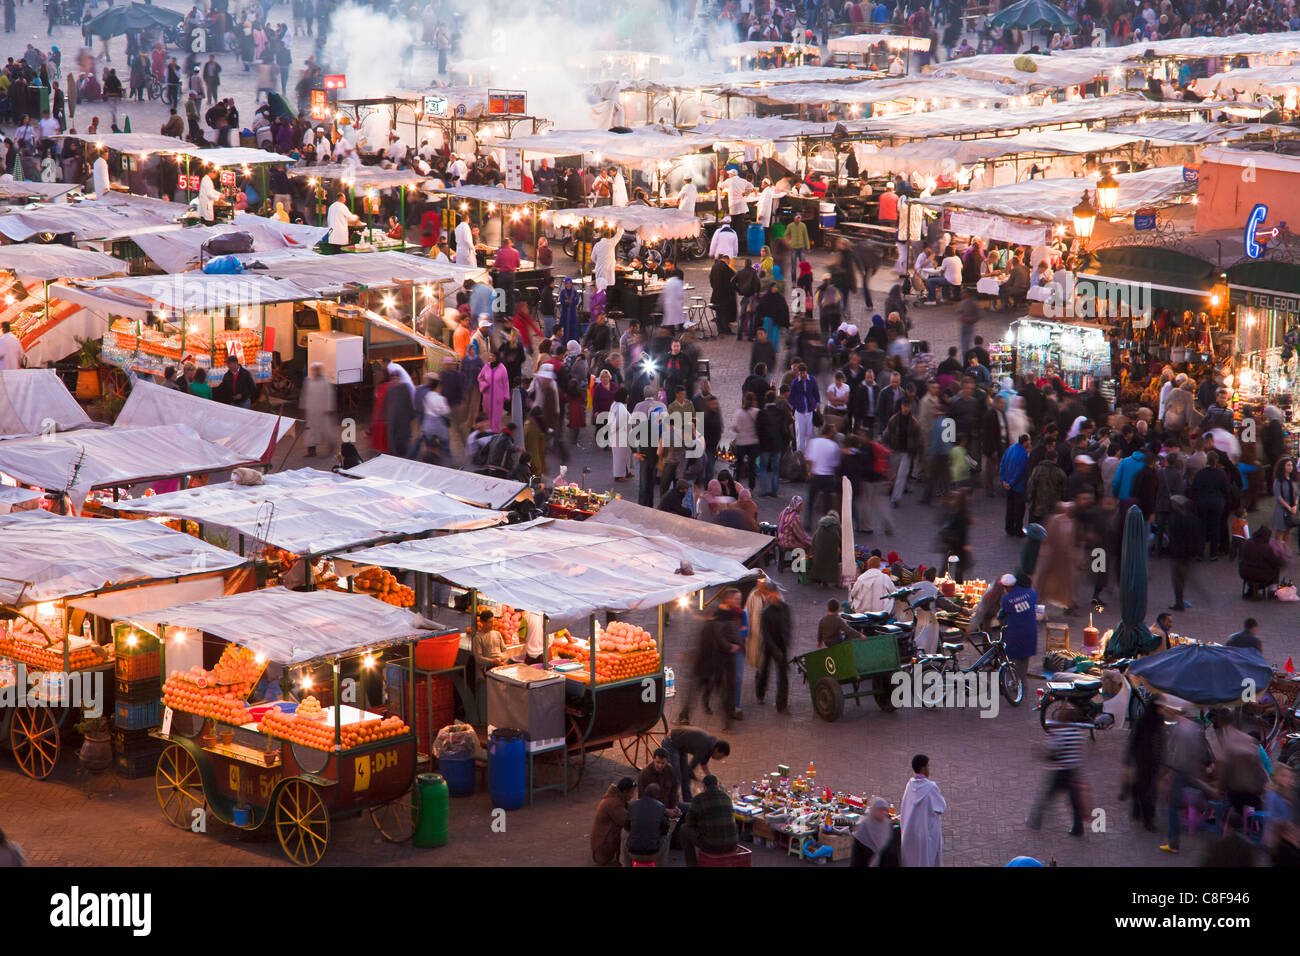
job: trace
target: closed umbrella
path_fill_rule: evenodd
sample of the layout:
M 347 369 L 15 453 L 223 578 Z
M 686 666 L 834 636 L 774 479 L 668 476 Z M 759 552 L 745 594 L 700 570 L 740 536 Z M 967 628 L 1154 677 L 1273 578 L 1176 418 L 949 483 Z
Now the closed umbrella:
M 854 530 L 853 525 L 853 490 L 848 476 L 842 476 L 841 562 L 841 586 L 849 587 L 856 581 L 857 571 Z
M 182 14 L 175 11 L 143 3 L 133 2 L 111 6 L 87 20 L 83 25 L 83 30 L 90 35 L 108 38 L 134 31 L 157 27 L 174 27 L 184 19 Z
M 1147 526 L 1141 509 L 1135 505 L 1130 507 L 1125 519 L 1122 560 L 1120 578 L 1120 600 L 1121 620 L 1114 630 L 1107 646 L 1106 655 L 1111 659 L 1149 653 L 1159 643 L 1146 626 L 1148 562 L 1147 557 Z
M 1145 658 L 1130 665 L 1128 673 L 1141 679 L 1155 689 L 1203 706 L 1241 703 L 1248 689 L 1253 689 L 1252 698 L 1262 698 L 1274 672 L 1259 650 L 1253 648 L 1193 644 L 1179 646 Z
M 1007 28 L 1031 30 L 1038 28 L 1058 29 L 1077 26 L 1077 21 L 1062 10 L 1046 0 L 1021 0 L 997 12 L 988 21 L 989 25 L 999 29 Z

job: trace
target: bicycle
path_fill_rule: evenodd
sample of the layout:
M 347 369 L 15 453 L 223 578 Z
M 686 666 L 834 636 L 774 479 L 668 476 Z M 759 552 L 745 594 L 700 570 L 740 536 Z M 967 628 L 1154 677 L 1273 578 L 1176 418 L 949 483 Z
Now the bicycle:
M 950 682 L 955 689 L 957 681 L 949 678 L 980 673 L 996 673 L 1001 694 L 1013 706 L 1018 706 L 1024 701 L 1024 683 L 1007 654 L 1002 636 L 992 637 L 985 632 L 980 632 L 989 647 L 970 667 L 963 668 L 957 657 L 966 645 L 964 641 L 955 642 L 943 641 L 940 645 L 941 653 L 920 655 L 913 664 L 921 668 L 922 687 L 933 687 L 932 691 L 922 694 L 922 707 L 942 707 Z M 934 674 L 935 678 L 927 678 L 926 674 Z

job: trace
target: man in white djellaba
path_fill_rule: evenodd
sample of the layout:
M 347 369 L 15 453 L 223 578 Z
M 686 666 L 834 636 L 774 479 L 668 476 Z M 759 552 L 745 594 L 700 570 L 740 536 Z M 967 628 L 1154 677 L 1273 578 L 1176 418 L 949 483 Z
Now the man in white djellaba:
M 901 864 L 906 867 L 934 867 L 942 865 L 942 815 L 947 811 L 947 804 L 937 784 L 930 779 L 929 756 L 918 754 L 912 758 L 913 777 L 909 781 L 903 794 L 900 813 L 901 831 Z

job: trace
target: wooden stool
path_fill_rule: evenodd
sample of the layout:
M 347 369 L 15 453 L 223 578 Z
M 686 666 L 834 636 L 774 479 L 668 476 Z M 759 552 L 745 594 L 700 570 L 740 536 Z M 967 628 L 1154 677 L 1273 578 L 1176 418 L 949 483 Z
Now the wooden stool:
M 1046 640 L 1045 653 L 1050 653 L 1054 651 L 1070 652 L 1069 633 L 1069 627 L 1067 623 L 1046 622 Z

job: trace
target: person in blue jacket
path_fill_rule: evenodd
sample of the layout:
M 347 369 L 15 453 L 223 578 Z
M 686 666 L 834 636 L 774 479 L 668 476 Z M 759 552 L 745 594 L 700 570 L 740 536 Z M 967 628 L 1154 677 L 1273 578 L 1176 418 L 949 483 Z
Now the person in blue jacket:
M 1029 659 L 1037 652 L 1037 613 L 1038 596 L 1031 586 L 1030 578 L 1023 574 L 1014 575 L 1005 574 L 1000 581 L 1007 590 L 1002 599 L 1000 616 L 1005 624 L 1003 635 L 1006 651 L 1022 681 L 1027 680 Z
M 1026 500 L 1029 448 L 1030 440 L 1028 434 L 1021 434 L 1016 443 L 1010 446 L 1003 454 L 999 468 L 1000 479 L 1006 492 L 1006 504 L 1005 533 L 1011 537 L 1024 537 L 1023 523 Z
M 1121 461 L 1117 467 L 1112 480 L 1112 493 L 1116 499 L 1122 502 L 1133 497 L 1134 480 L 1145 466 L 1145 453 L 1140 448 Z

